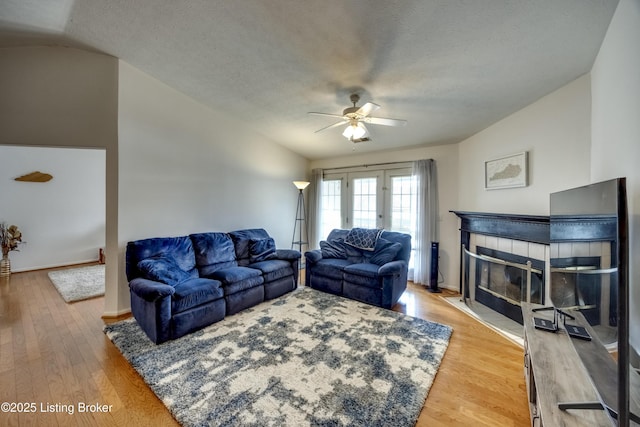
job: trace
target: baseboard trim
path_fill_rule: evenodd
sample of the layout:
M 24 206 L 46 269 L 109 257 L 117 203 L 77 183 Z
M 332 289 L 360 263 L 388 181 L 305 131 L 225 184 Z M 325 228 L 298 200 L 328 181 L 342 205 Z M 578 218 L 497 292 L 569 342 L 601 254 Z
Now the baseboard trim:
M 125 309 L 114 312 L 104 312 L 102 316 L 100 317 L 103 319 L 114 319 L 125 316 L 126 315 L 130 315 L 131 313 L 131 309 L 130 308 L 126 309 Z
M 89 260 L 84 260 L 78 261 L 68 262 L 57 264 L 53 264 L 41 266 L 36 266 L 16 269 L 12 268 L 12 273 L 16 273 L 36 271 L 55 268 L 66 267 L 72 268 L 78 266 L 76 267 L 80 267 L 84 264 L 97 263 L 100 261 L 97 259 L 91 259 Z

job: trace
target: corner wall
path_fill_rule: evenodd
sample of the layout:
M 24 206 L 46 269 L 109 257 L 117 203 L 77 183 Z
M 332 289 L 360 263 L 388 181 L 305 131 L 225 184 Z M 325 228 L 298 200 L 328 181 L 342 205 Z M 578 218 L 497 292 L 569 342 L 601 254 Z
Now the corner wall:
M 591 102 L 590 77 L 585 75 L 535 102 L 460 143 L 460 169 L 458 209 L 465 211 L 542 215 L 549 215 L 549 193 L 588 184 L 590 177 L 590 151 L 591 147 L 590 128 Z M 523 151 L 529 152 L 529 186 L 520 188 L 484 190 L 484 161 Z
M 636 350 L 640 349 L 640 266 L 637 262 L 640 258 L 640 169 L 638 165 L 640 158 L 640 57 L 637 46 L 640 39 L 640 0 L 620 0 L 592 70 L 592 88 L 593 98 L 592 121 L 592 146 L 591 177 L 593 182 L 620 177 L 627 177 L 627 193 L 629 220 L 630 308 L 630 343 Z
M 106 310 L 109 314 L 125 311 L 130 307 L 129 294 L 124 268 L 126 243 L 131 240 L 154 237 L 175 236 L 208 231 L 229 231 L 242 228 L 265 228 L 274 238 L 278 247 L 290 248 L 298 193 L 291 181 L 307 178 L 307 160 L 249 129 L 234 118 L 212 110 L 122 61 L 119 66 L 119 187 L 118 238 L 120 273 L 117 301 L 108 301 Z

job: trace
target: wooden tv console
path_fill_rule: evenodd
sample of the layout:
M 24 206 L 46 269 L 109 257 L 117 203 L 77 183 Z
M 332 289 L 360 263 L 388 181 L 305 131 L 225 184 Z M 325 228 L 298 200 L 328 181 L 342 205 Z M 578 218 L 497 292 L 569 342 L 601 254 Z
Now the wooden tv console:
M 612 389 L 615 394 L 616 362 L 597 338 L 595 334 L 582 315 L 578 312 L 570 312 L 577 320 L 567 320 L 567 323 L 576 324 L 586 327 L 592 337 L 591 341 L 577 340 L 568 336 L 562 324 L 557 332 L 549 332 L 534 328 L 533 317 L 543 318 L 553 322 L 554 311 L 531 312 L 533 308 L 540 306 L 523 302 L 522 307 L 524 326 L 524 355 L 525 375 L 532 425 L 536 427 L 541 426 L 607 426 L 616 425 L 609 416 L 607 411 L 600 409 L 571 409 L 563 410 L 559 408 L 559 403 L 577 403 L 600 402 L 600 396 L 594 387 L 592 380 L 577 350 L 593 359 L 590 363 L 596 363 L 603 371 L 597 374 L 609 375 Z

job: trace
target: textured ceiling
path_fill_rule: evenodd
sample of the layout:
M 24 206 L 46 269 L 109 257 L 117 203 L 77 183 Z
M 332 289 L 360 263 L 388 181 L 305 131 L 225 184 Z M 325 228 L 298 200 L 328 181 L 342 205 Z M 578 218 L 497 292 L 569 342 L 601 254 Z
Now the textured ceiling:
M 363 102 L 371 101 L 383 106 L 373 116 L 407 119 L 407 127 L 397 128 L 369 125 L 372 141 L 355 145 L 358 152 L 457 142 L 481 130 L 582 75 L 590 71 L 618 0 L 309 0 L 182 0 L 0 0 L 0 47 L 43 44 L 73 46 L 103 52 L 119 58 L 218 111 L 233 115 L 260 134 L 312 160 L 352 153 L 354 146 L 341 136 L 342 128 L 334 128 L 317 134 L 313 132 L 334 122 L 331 118 L 305 114 L 311 110 L 337 114 L 350 105 L 349 96 L 354 91 L 360 94 Z

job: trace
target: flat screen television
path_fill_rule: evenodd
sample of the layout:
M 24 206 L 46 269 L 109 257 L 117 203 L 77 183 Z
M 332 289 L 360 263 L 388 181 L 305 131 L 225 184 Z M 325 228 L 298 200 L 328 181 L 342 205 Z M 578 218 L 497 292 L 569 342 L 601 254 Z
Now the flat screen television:
M 613 359 L 600 363 L 593 362 L 593 357 L 580 353 L 582 349 L 591 348 L 574 342 L 575 347 L 592 379 L 600 397 L 602 409 L 607 410 L 613 424 L 626 427 L 640 422 L 638 416 L 630 411 L 630 375 L 637 375 L 629 370 L 629 320 L 628 227 L 626 185 L 626 178 L 619 178 L 550 194 L 550 260 L 551 268 L 550 297 L 554 306 L 559 308 L 579 310 L 595 331 L 598 339 L 612 351 L 617 349 L 617 366 Z M 607 365 L 613 366 L 614 375 L 610 375 L 612 369 L 606 370 Z

